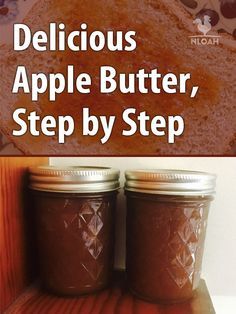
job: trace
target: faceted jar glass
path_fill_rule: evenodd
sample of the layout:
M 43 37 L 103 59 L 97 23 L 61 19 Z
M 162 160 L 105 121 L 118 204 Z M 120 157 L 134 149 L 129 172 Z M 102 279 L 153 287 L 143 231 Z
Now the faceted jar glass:
M 201 268 L 207 220 L 210 203 L 212 196 L 178 196 L 168 195 L 148 194 L 137 192 L 126 191 L 127 199 L 127 275 L 129 287 L 133 293 L 140 297 L 150 301 L 168 303 L 180 302 L 192 297 L 200 281 Z
M 48 290 L 59 295 L 81 295 L 97 291 L 106 287 L 109 283 L 111 279 L 113 267 L 114 225 L 114 217 L 117 191 L 81 194 L 75 193 L 60 193 L 52 192 L 32 191 L 34 200 L 33 205 L 36 212 L 37 232 L 41 278 L 43 286 Z

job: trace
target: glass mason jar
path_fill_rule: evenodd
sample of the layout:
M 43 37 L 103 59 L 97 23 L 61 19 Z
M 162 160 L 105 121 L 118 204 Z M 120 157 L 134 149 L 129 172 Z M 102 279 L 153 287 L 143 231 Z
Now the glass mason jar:
M 184 301 L 192 297 L 200 281 L 201 267 L 208 213 L 211 200 L 213 199 L 216 177 L 215 175 L 199 172 L 168 170 L 135 170 L 126 172 L 127 218 L 127 254 L 126 261 L 128 285 L 134 294 L 144 299 L 155 302 L 172 303 Z
M 30 186 L 33 196 L 33 208 L 36 212 L 37 237 L 38 241 L 39 257 L 42 284 L 48 290 L 59 295 L 81 295 L 94 292 L 105 288 L 109 283 L 112 275 L 113 267 L 114 227 L 114 220 L 117 191 L 119 187 L 119 171 L 115 169 L 92 167 L 71 167 L 61 168 L 48 166 L 50 167 L 39 167 L 30 169 Z

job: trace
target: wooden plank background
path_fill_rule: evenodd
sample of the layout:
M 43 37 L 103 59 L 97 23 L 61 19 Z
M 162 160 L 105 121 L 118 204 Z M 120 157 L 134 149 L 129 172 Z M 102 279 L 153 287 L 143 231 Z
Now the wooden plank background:
M 34 271 L 35 273 L 32 250 L 33 248 L 32 241 L 32 216 L 28 207 L 27 184 L 27 167 L 35 165 L 48 163 L 48 158 L 28 157 L 0 157 L 0 314 L 12 303 L 34 278 Z
M 125 284 L 124 273 L 116 273 L 116 277 L 113 282 L 113 286 L 101 292 L 87 296 L 70 298 L 69 297 L 61 298 L 48 294 L 36 286 L 32 286 L 19 297 L 6 312 L 5 314 L 215 314 L 205 283 L 202 279 L 198 290 L 195 294 L 194 298 L 184 303 L 169 305 L 164 305 L 149 303 L 141 300 L 133 296 L 128 290 Z

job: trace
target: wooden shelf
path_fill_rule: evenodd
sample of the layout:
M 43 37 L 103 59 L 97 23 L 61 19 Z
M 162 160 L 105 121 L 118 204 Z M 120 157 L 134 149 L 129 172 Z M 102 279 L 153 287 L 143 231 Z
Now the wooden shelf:
M 8 309 L 5 314 L 67 314 L 139 314 L 215 314 L 209 294 L 204 280 L 201 280 L 200 286 L 194 298 L 188 302 L 170 306 L 153 304 L 145 302 L 136 298 L 129 293 L 126 287 L 123 274 L 119 273 L 116 277 L 115 283 L 111 288 L 96 294 L 77 298 L 62 298 L 51 295 L 44 292 L 37 286 L 32 286 L 23 293 Z
M 1 157 L 0 160 L 0 253 L 0 313 L 3 313 L 6 308 L 20 295 L 31 282 L 35 280 L 36 272 L 35 261 L 34 240 L 33 212 L 30 203 L 27 190 L 28 184 L 28 167 L 43 164 L 48 164 L 48 158 L 40 157 Z

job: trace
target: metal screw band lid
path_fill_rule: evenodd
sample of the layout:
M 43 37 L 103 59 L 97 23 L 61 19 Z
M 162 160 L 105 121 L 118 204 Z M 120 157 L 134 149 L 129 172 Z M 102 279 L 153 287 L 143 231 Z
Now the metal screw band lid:
M 175 195 L 211 195 L 215 193 L 216 175 L 208 173 L 203 172 L 180 170 L 151 169 L 153 170 L 130 170 L 125 172 L 126 179 L 125 188 L 128 191 L 138 192 L 152 194 Z
M 102 167 L 76 166 L 66 167 L 44 166 L 40 166 L 38 167 L 33 167 L 29 169 L 30 175 L 30 188 L 34 190 L 53 192 L 66 193 L 83 193 L 104 192 L 113 191 L 119 189 L 119 177 L 120 173 L 117 169 Z

